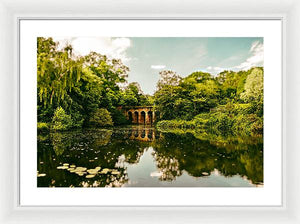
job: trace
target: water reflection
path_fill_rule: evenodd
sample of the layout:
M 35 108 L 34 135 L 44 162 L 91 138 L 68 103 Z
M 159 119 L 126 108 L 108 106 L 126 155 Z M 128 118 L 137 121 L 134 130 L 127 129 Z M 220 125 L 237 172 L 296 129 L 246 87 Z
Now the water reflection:
M 165 132 L 159 131 L 152 127 L 135 126 L 107 129 L 87 129 L 69 132 L 38 135 L 38 174 L 46 174 L 38 176 L 38 187 L 119 187 L 123 186 L 130 187 L 176 187 L 181 186 L 186 187 L 249 186 L 263 186 L 263 145 L 261 137 L 227 137 L 213 136 L 202 133 L 196 133 L 190 130 L 183 132 L 179 130 Z
M 154 139 L 158 139 L 161 137 L 155 129 L 150 127 L 140 126 L 133 126 L 127 131 L 126 136 L 130 139 L 134 140 L 150 142 L 156 140 Z

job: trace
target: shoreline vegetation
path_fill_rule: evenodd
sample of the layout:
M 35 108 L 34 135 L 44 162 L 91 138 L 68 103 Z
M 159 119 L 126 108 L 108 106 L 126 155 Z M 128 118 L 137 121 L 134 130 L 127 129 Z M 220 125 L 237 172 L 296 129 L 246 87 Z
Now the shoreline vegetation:
M 206 132 L 217 135 L 222 135 L 226 136 L 231 135 L 248 135 L 257 136 L 263 135 L 263 118 L 256 115 L 250 112 L 251 108 L 250 104 L 229 104 L 225 106 L 230 108 L 223 108 L 221 107 L 214 111 L 197 115 L 191 120 L 181 120 L 177 119 L 173 120 L 166 120 L 160 121 L 155 125 L 161 130 L 170 130 L 174 129 L 191 130 L 195 130 L 198 132 Z
M 121 60 L 108 58 L 104 55 L 93 52 L 85 56 L 74 56 L 72 45 L 67 45 L 62 48 L 51 38 L 39 37 L 37 41 L 37 76 L 38 88 L 37 95 L 38 103 L 37 107 L 38 119 L 37 128 L 38 132 L 55 132 L 88 127 L 110 127 L 130 124 L 124 114 L 116 108 L 123 106 L 154 106 L 154 109 L 159 115 L 155 124 L 159 131 L 182 132 L 190 132 L 199 135 L 211 134 L 213 136 L 229 136 L 233 135 L 240 136 L 263 136 L 263 67 L 255 67 L 245 71 L 224 71 L 216 75 L 205 72 L 197 71 L 183 78 L 174 71 L 161 71 L 155 94 L 151 95 L 144 94 L 137 82 L 127 83 L 129 68 L 123 64 Z

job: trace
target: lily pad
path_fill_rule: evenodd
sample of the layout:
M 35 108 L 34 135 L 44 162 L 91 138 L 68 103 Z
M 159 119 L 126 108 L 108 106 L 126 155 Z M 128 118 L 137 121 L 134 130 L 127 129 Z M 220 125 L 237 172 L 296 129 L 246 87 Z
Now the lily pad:
M 98 170 L 94 169 L 90 169 L 86 171 L 90 174 L 93 174 L 94 175 L 98 173 Z
M 98 171 L 102 168 L 98 166 L 99 167 L 97 167 L 94 169 Z
M 89 175 L 87 175 L 86 178 L 92 178 L 96 176 L 91 174 Z
M 68 169 L 70 167 L 64 166 L 58 166 L 57 169 Z
M 43 177 L 47 175 L 44 173 L 40 173 L 42 174 L 38 174 L 37 177 Z
M 87 170 L 87 168 L 83 167 L 77 167 L 76 170 L 78 171 L 82 171 L 82 172 Z
M 82 176 L 86 174 L 86 172 L 76 172 L 77 175 Z
M 99 173 L 103 174 L 107 174 L 109 172 L 107 170 L 103 170 Z

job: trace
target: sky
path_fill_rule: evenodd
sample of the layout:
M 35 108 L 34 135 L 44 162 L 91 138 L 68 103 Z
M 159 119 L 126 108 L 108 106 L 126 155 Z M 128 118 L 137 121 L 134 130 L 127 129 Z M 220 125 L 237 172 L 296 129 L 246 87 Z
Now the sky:
M 128 82 L 138 82 L 142 90 L 145 94 L 153 94 L 156 88 L 156 84 L 159 79 L 159 72 L 163 70 L 172 70 L 184 78 L 193 72 L 198 71 L 208 72 L 215 75 L 225 70 L 232 70 L 234 71 L 247 70 L 255 66 L 263 66 L 263 38 L 257 37 L 195 37 L 191 38 L 187 37 L 64 37 L 60 38 L 54 38 L 55 41 L 59 41 L 61 47 L 68 43 L 72 45 L 74 49 L 74 53 L 80 55 L 87 55 L 91 50 L 106 55 L 111 58 L 121 59 L 124 64 L 128 66 L 130 70 L 128 78 Z

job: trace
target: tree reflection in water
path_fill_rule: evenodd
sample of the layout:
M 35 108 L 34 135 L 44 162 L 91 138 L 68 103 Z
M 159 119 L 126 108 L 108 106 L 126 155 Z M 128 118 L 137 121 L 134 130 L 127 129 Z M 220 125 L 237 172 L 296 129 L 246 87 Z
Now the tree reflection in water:
M 109 129 L 86 129 L 75 131 L 59 133 L 53 133 L 46 135 L 38 135 L 38 172 L 46 174 L 46 176 L 38 177 L 38 187 L 110 187 L 133 186 L 175 186 L 182 178 L 180 186 L 202 186 L 202 182 L 209 181 L 205 178 L 215 178 L 210 180 L 209 186 L 223 186 L 216 182 L 216 177 L 221 176 L 227 180 L 228 186 L 263 186 L 263 146 L 262 137 L 226 137 L 209 135 L 205 133 L 196 133 L 191 130 L 176 130 L 161 132 L 152 127 L 136 126 Z M 246 184 L 230 183 L 238 178 Z M 77 173 L 71 166 L 83 169 Z

